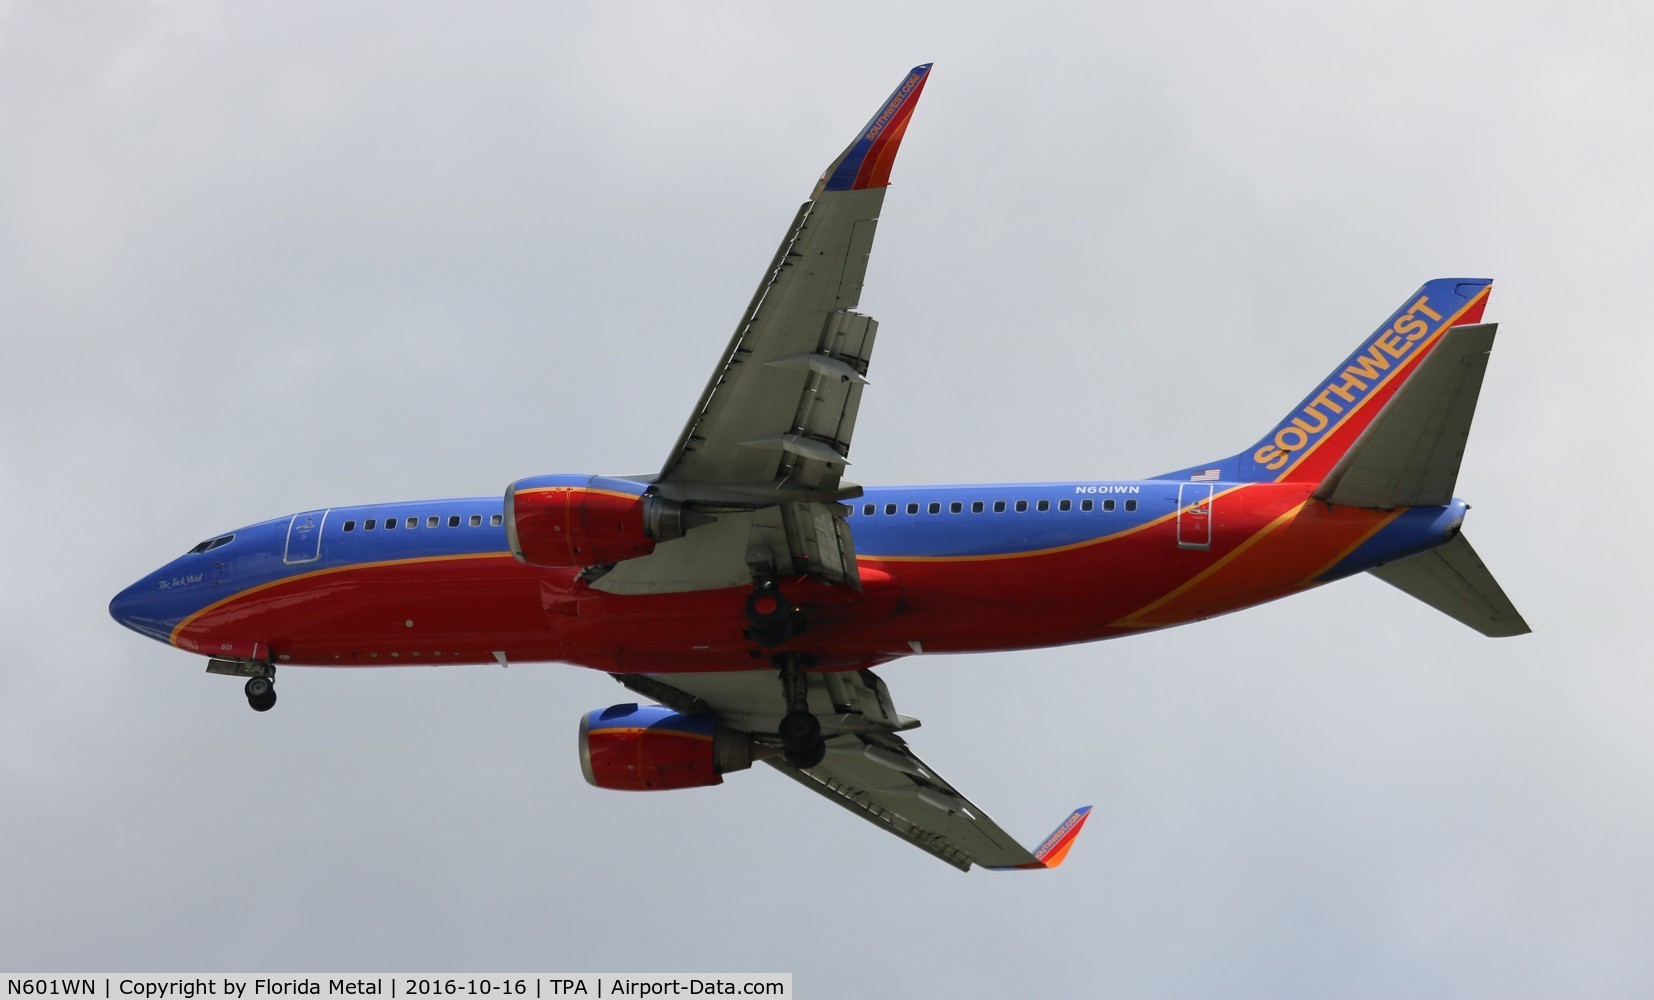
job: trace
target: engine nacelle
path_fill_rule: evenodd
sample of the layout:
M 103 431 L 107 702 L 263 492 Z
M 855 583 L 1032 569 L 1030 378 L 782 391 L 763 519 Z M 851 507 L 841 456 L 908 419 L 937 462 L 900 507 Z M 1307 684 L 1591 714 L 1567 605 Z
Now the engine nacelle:
M 661 706 L 641 706 L 632 703 L 589 712 L 580 723 L 580 759 L 584 778 L 595 787 L 623 790 L 661 790 L 722 784 L 722 774 L 752 766 L 754 746 L 750 735 L 727 728 L 714 716 L 686 716 Z
M 659 542 L 681 537 L 686 530 L 685 511 L 679 502 L 642 494 L 647 485 L 635 481 L 586 476 L 550 476 L 519 480 L 506 491 L 504 515 L 510 549 L 518 560 L 533 566 L 582 567 L 607 564 L 650 554 Z

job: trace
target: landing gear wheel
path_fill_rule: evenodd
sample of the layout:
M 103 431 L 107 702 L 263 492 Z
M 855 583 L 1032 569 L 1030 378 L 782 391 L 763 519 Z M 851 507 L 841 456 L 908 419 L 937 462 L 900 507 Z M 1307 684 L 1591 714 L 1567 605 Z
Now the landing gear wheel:
M 783 717 L 778 728 L 778 734 L 785 749 L 790 752 L 808 750 L 823 742 L 820 722 L 814 715 L 807 712 L 793 711 Z
M 826 753 L 820 722 L 814 715 L 804 711 L 792 711 L 783 717 L 777 730 L 782 743 L 785 757 L 790 764 L 801 769 L 808 769 L 821 763 Z
M 810 749 L 802 751 L 795 751 L 791 749 L 784 749 L 785 758 L 792 766 L 802 769 L 812 768 L 820 764 L 825 757 L 826 749 L 824 741 L 818 740 Z
M 250 707 L 256 712 L 267 712 L 276 704 L 277 698 L 271 678 L 264 676 L 256 676 L 249 679 L 244 687 L 244 691 Z
M 763 647 L 777 647 L 788 641 L 798 630 L 794 612 L 776 587 L 771 584 L 757 586 L 745 601 L 745 616 L 749 625 L 749 633 L 754 642 Z

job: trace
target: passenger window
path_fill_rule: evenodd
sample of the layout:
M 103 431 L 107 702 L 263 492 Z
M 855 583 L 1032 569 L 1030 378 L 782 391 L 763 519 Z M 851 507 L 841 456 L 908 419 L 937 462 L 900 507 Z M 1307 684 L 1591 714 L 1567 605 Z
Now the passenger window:
M 1043 499 L 1038 501 L 1037 506 L 1038 511 L 1043 512 L 1047 512 L 1050 508 L 1050 501 Z
M 1090 499 L 1086 499 L 1081 501 L 1081 512 L 1089 512 L 1093 510 L 1094 502 Z
M 1003 513 L 1006 509 L 1006 502 L 1002 500 L 998 501 L 995 501 L 993 505 L 993 511 L 996 513 Z
M 1018 500 L 1015 504 L 1015 508 L 1016 512 L 1026 512 L 1028 508 L 1028 502 L 1025 500 Z
M 344 522 L 343 531 L 347 532 L 351 532 L 355 529 L 356 523 L 354 520 L 348 520 Z
M 1105 499 L 1102 503 L 1102 510 L 1105 512 L 1112 512 L 1115 508 L 1115 501 L 1111 499 Z
M 1065 499 L 1059 502 L 1059 511 L 1066 512 L 1071 510 L 1072 504 L 1071 500 Z
M 940 514 L 941 506 L 939 502 L 932 502 L 928 504 L 927 510 L 929 514 Z
M 1137 510 L 1137 501 L 1134 499 L 1129 499 L 1125 501 L 1125 510 L 1129 512 Z
M 457 515 L 451 515 L 448 519 L 448 527 L 458 527 L 460 524 L 460 517 Z
M 981 501 L 976 501 L 972 503 L 972 513 L 979 514 L 984 512 L 984 503 Z
M 370 531 L 375 529 L 377 524 L 377 519 L 370 518 L 365 521 L 364 530 Z
M 871 516 L 875 514 L 877 505 L 869 503 L 864 505 L 863 510 L 863 516 Z
M 480 515 L 471 515 L 469 519 L 469 526 L 476 527 L 481 526 L 482 520 Z
M 962 503 L 957 501 L 950 504 L 950 513 L 957 514 L 962 513 L 963 509 Z
M 428 516 L 426 524 L 426 528 L 435 528 L 439 526 L 440 518 L 437 516 Z
M 885 515 L 893 515 L 897 513 L 897 505 L 894 503 L 886 503 L 884 510 Z
M 493 514 L 490 520 L 491 526 L 498 527 L 503 524 L 503 514 Z
M 418 521 L 418 517 L 408 517 L 406 520 L 405 527 L 409 528 L 413 528 L 417 527 Z
M 385 518 L 383 526 L 385 530 L 390 530 L 395 529 L 398 525 L 398 520 L 393 517 L 391 518 Z
M 911 502 L 907 504 L 906 513 L 910 515 L 916 515 L 919 511 L 919 504 L 915 502 Z

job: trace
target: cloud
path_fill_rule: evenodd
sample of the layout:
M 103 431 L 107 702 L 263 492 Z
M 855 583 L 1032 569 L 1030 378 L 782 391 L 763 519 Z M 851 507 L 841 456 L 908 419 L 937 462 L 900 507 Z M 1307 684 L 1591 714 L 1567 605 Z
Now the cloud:
M 793 971 L 802 993 L 1642 996 L 1654 978 L 1638 929 L 1654 918 L 1647 681 L 1637 607 L 1650 545 L 1635 506 L 1645 486 L 1648 237 L 1645 13 L 1609 4 L 1565 18 L 1453 3 L 1346 15 L 1321 8 L 839 7 L 828 13 L 755 5 L 568 10 L 549 6 L 157 5 L 8 7 L 0 15 L 0 314 L 10 377 L 0 400 L 0 509 L 11 528 L 0 588 L 0 774 L 7 800 L 0 920 L 7 965 L 70 969 L 742 969 Z M 659 796 L 604 795 L 580 781 L 572 739 L 582 711 L 629 697 L 607 678 L 567 666 L 283 673 L 279 710 L 254 717 L 231 682 L 113 625 L 103 608 L 116 589 L 215 531 L 317 505 L 436 495 L 494 495 L 525 474 L 650 470 L 664 457 L 797 202 L 906 66 L 938 63 L 894 174 L 863 304 L 883 325 L 853 460 L 865 483 L 1151 475 L 1244 447 L 1419 282 L 1440 272 L 1495 275 L 1491 317 L 1504 323 L 1462 480 L 1475 543 L 1538 631 L 1492 643 L 1365 578 L 1199 626 L 1099 645 L 995 656 L 915 658 L 883 669 L 901 711 L 926 719 L 913 745 L 1013 833 L 1032 839 L 1084 800 L 1098 811 L 1063 871 L 1034 877 L 960 876 L 756 769 L 714 789 Z

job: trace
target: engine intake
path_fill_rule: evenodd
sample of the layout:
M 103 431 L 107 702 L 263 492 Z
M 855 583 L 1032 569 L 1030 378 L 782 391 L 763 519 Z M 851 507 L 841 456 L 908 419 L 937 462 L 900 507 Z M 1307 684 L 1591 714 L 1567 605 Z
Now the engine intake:
M 586 781 L 596 787 L 621 790 L 660 790 L 721 785 L 724 773 L 749 768 L 754 758 L 754 744 L 749 735 L 726 727 L 715 716 L 686 716 L 657 705 L 640 706 L 632 702 L 590 712 L 582 718 L 579 736 L 581 768 Z
M 685 510 L 680 502 L 644 494 L 645 483 L 601 477 L 552 476 L 521 480 L 509 487 L 505 496 L 505 518 L 510 549 L 518 560 L 533 566 L 582 567 L 607 564 L 650 554 L 659 542 L 681 537 L 691 526 L 711 520 L 707 515 Z

